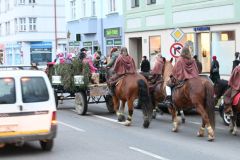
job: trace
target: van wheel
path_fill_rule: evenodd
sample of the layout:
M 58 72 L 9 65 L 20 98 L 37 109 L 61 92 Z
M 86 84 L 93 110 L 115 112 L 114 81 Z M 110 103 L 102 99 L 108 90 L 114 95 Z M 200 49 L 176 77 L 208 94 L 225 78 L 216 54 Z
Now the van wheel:
M 83 92 L 79 92 L 75 94 L 75 109 L 77 113 L 77 114 L 81 115 L 85 115 L 87 111 L 88 106 L 87 103 L 87 97 L 85 93 Z
M 53 139 L 48 139 L 50 140 L 41 140 L 40 143 L 42 150 L 47 151 L 51 151 L 53 147 L 54 141 Z

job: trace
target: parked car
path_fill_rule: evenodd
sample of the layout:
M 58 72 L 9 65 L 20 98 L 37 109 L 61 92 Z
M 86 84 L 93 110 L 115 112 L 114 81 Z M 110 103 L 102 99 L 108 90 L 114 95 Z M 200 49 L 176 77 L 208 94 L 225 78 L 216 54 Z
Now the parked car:
M 219 105 L 219 111 L 221 118 L 222 116 L 223 122 L 224 124 L 228 126 L 229 126 L 230 122 L 230 115 L 225 113 L 224 110 L 225 106 L 224 105 L 223 99 L 221 99 L 221 103 Z M 240 126 L 240 113 L 238 113 L 237 118 L 237 125 Z
M 0 75 L 0 86 L 1 90 L 0 95 L 0 146 L 10 143 L 14 143 L 20 145 L 27 141 L 40 141 L 41 148 L 44 150 L 51 150 L 53 146 L 57 131 L 56 108 L 54 93 L 51 85 L 47 76 L 43 71 L 35 70 L 22 70 L 22 67 L 20 70 L 12 69 L 2 70 L 3 67 L 0 67 L 1 70 Z

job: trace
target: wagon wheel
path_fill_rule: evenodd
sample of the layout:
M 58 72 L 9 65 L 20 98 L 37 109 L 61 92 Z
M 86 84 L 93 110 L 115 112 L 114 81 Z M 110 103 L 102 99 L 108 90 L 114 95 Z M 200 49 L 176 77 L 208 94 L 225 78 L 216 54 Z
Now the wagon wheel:
M 109 112 L 110 113 L 114 113 L 115 111 L 114 110 L 114 106 L 113 102 L 112 97 L 111 95 L 106 95 L 105 98 L 107 108 Z
M 87 111 L 88 104 L 87 103 L 87 97 L 85 93 L 83 92 L 79 92 L 75 94 L 75 109 L 77 113 L 77 114 L 81 115 L 85 115 Z

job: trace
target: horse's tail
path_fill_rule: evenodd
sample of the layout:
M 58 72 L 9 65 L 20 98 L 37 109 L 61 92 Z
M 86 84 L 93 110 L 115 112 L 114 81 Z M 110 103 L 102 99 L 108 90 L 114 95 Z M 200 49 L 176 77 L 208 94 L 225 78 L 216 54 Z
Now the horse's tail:
M 141 106 L 144 115 L 150 117 L 152 116 L 152 110 L 151 101 L 151 97 L 150 97 L 147 85 L 144 80 L 140 79 L 139 81 L 138 79 L 139 94 L 138 105 L 139 109 Z
M 210 123 L 213 129 L 215 129 L 215 102 L 213 94 L 214 96 L 214 90 L 212 85 L 208 80 L 207 82 L 206 80 L 205 85 L 206 100 L 205 103 L 206 109 Z

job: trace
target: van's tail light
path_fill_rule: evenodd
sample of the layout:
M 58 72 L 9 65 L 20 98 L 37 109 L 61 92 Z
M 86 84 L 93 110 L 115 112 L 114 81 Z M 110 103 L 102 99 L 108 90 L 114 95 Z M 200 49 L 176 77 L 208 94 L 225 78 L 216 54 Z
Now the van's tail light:
M 56 126 L 57 122 L 56 115 L 56 111 L 55 111 L 53 112 L 52 113 L 52 121 L 51 122 L 53 126 L 55 124 Z

